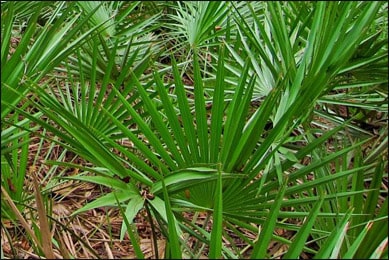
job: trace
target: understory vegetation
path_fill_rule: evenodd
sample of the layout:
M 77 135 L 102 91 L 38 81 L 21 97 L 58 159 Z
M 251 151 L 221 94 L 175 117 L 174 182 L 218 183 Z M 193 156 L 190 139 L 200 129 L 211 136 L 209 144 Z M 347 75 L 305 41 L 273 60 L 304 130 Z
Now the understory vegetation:
M 165 258 L 172 259 L 269 259 L 388 259 L 388 3 L 377 1 L 210 1 L 1 1 L 1 259 L 23 258 L 72 259 L 82 258 L 123 259 Z

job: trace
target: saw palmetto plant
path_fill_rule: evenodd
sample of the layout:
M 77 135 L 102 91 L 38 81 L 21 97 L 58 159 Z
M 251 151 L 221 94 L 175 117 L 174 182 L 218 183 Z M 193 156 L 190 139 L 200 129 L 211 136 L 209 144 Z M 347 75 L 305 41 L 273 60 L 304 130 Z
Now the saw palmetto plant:
M 56 186 L 67 182 L 92 183 L 105 188 L 97 197 L 68 214 L 72 218 L 98 208 L 114 207 L 120 211 L 121 225 L 116 238 L 130 243 L 134 258 L 147 258 L 136 221 L 143 214 L 151 228 L 152 258 L 315 258 L 384 258 L 388 256 L 387 215 L 387 88 L 387 12 L 387 2 L 252 2 L 243 4 L 234 2 L 96 3 L 78 2 L 61 6 L 55 1 L 58 11 L 52 21 L 48 18 L 47 29 L 64 24 L 68 31 L 78 30 L 78 34 L 69 34 L 68 43 L 58 42 L 46 51 L 61 50 L 52 63 L 41 63 L 44 58 L 33 59 L 27 69 L 37 67 L 36 71 L 11 70 L 10 63 L 23 67 L 36 45 L 25 39 L 25 57 L 15 56 L 7 58 L 9 46 L 3 44 L 12 37 L 12 12 L 16 12 L 17 3 L 4 3 L 4 30 L 2 24 L 2 66 L 8 69 L 2 85 L 2 141 L 2 166 L 8 169 L 2 183 L 8 196 L 14 194 L 5 180 L 12 178 L 11 169 L 22 169 L 22 176 L 26 173 L 30 136 L 35 135 L 83 159 L 82 163 L 46 157 L 43 164 L 56 168 L 78 168 L 74 175 L 50 173 L 49 186 L 41 192 L 48 195 Z M 28 196 L 21 191 L 11 199 L 24 206 Z M 12 212 L 16 210 L 9 201 L 2 203 L 2 212 Z M 60 17 L 67 12 L 80 16 L 68 21 Z M 53 253 L 36 245 L 37 254 Z M 19 177 L 17 189 L 22 189 L 24 177 Z M 52 246 L 62 252 L 56 238 Z M 42 29 L 41 34 L 53 35 Z

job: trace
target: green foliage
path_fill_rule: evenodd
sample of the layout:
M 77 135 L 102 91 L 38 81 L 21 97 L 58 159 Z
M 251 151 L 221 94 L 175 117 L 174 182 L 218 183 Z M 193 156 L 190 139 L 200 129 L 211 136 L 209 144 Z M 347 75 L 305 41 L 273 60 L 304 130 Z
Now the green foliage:
M 272 241 L 288 246 L 284 258 L 297 258 L 306 252 L 316 258 L 383 257 L 387 254 L 387 235 L 381 227 L 387 223 L 387 201 L 381 202 L 381 185 L 386 166 L 387 124 L 370 120 L 368 113 L 380 113 L 382 119 L 387 121 L 387 91 L 383 87 L 387 82 L 387 35 L 382 31 L 385 27 L 382 10 L 388 4 L 377 2 L 253 2 L 242 4 L 222 2 L 195 2 L 164 4 L 155 3 L 155 10 L 146 12 L 142 2 L 80 2 L 56 5 L 44 28 L 35 25 L 44 5 L 32 5 L 38 10 L 30 15 L 26 29 L 14 54 L 9 57 L 10 47 L 8 43 L 12 36 L 18 3 L 8 2 L 2 17 L 2 75 L 2 171 L 7 179 L 17 172 L 17 181 L 20 190 L 25 173 L 30 132 L 36 129 L 30 126 L 31 122 L 56 136 L 55 142 L 91 163 L 92 167 L 77 166 L 68 162 L 49 162 L 53 165 L 79 167 L 82 171 L 79 175 L 60 179 L 84 181 L 106 186 L 112 190 L 75 211 L 73 215 L 95 208 L 109 206 L 119 206 L 123 219 L 120 239 L 128 232 L 138 258 L 144 258 L 133 222 L 140 210 L 147 210 L 156 246 L 154 220 L 167 240 L 165 258 L 197 257 L 207 255 L 211 258 L 272 258 L 269 247 Z M 250 253 L 238 248 L 226 227 L 250 246 Z M 378 125 L 383 136 L 376 138 L 373 131 L 366 131 L 361 123 Z M 155 62 L 169 52 L 170 63 L 162 70 Z M 276 234 L 275 228 L 295 232 L 291 239 Z M 196 245 L 192 249 L 188 246 L 186 237 L 194 238 Z M 207 218 L 201 226 L 196 220 L 200 213 Z M 246 231 L 258 234 L 255 240 L 247 238 Z M 165 43 L 176 44 L 170 51 L 163 50 Z M 40 113 L 26 112 L 25 107 L 36 108 Z M 168 20 L 160 20 L 165 6 Z M 193 214 L 193 220 L 184 218 L 183 212 Z M 190 61 L 191 68 L 182 67 L 182 61 Z M 184 81 L 183 74 L 191 78 L 193 85 Z M 341 107 L 348 111 L 346 116 L 336 109 Z M 11 191 L 2 176 L 2 186 Z M 68 13 L 76 14 L 72 20 L 65 17 Z M 158 35 L 157 26 L 167 30 Z M 52 78 L 40 81 L 52 71 Z M 58 72 L 67 73 L 65 78 L 58 77 Z M 21 200 L 21 190 L 13 200 Z M 155 43 L 159 36 L 163 41 Z

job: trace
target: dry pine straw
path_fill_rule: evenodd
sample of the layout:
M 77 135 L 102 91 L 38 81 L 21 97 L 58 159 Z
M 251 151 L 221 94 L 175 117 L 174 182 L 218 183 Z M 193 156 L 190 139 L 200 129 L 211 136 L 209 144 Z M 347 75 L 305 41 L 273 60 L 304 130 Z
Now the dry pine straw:
M 60 246 L 58 248 L 54 246 L 54 252 L 57 258 L 81 258 L 94 259 L 98 257 L 105 259 L 134 259 L 136 258 L 127 233 L 122 241 L 119 240 L 121 227 L 123 220 L 117 208 L 98 208 L 81 213 L 74 217 L 70 217 L 71 213 L 110 190 L 95 184 L 75 181 L 67 181 L 55 188 L 49 196 L 49 200 L 52 204 L 52 212 L 51 231 L 53 236 Z M 1 244 L 6 258 L 31 259 L 39 259 L 38 254 L 27 239 L 22 228 L 9 221 L 2 220 L 1 239 Z M 146 258 L 156 258 L 154 254 L 151 229 L 146 212 L 142 210 L 136 217 L 134 221 L 139 235 L 140 246 Z M 288 248 L 284 245 L 272 240 L 267 253 L 277 259 L 281 258 Z M 31 210 L 26 209 L 25 216 L 29 223 L 38 225 L 35 201 L 31 200 Z M 38 177 L 43 187 L 47 184 L 42 181 L 50 167 L 39 163 L 29 170 L 36 170 L 40 167 Z M 243 250 L 248 245 L 237 236 L 233 236 L 233 232 L 228 231 L 229 235 L 233 238 L 236 245 L 245 252 L 244 256 L 249 256 L 251 249 Z M 157 237 L 159 258 L 163 258 L 165 243 L 164 237 L 158 232 Z M 288 240 L 294 236 L 294 232 L 278 229 L 274 233 Z M 85 161 L 68 152 L 65 160 L 85 165 Z M 27 194 L 33 194 L 31 176 L 27 176 L 25 183 Z M 249 231 L 240 229 L 244 233 L 253 241 L 257 235 Z M 62 154 L 58 145 L 51 151 L 53 156 Z M 78 173 L 77 169 L 68 169 L 65 175 L 73 175 Z M 194 239 L 190 238 L 187 245 L 191 247 L 195 244 Z M 186 218 L 190 219 L 194 216 L 189 213 L 183 213 Z M 307 259 L 312 257 L 307 254 L 302 254 L 300 258 Z M 36 144 L 32 143 L 30 147 L 33 152 Z M 199 220 L 197 224 L 201 227 L 201 215 Z M 224 243 L 228 246 L 228 241 L 224 239 Z M 51 145 L 45 142 L 44 147 Z M 41 150 L 43 157 L 45 149 Z M 207 258 L 205 254 L 200 258 Z M 57 171 L 63 170 L 58 167 Z M 302 224 L 296 222 L 293 224 Z

